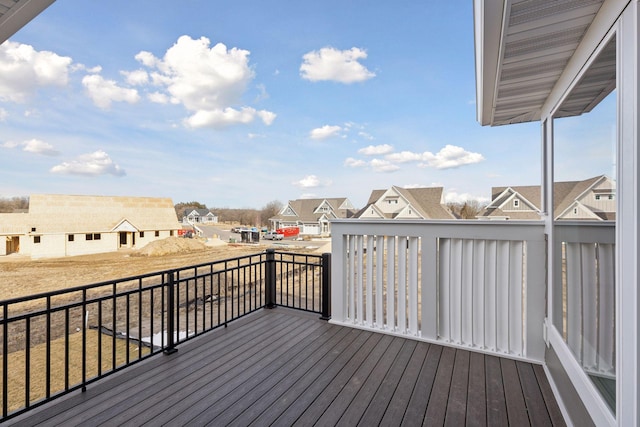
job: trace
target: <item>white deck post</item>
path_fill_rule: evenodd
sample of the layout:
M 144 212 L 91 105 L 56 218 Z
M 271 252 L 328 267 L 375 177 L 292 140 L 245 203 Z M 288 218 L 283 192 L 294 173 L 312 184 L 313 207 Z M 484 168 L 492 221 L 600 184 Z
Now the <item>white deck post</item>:
M 640 153 L 638 146 L 640 131 L 640 7 L 637 1 L 631 1 L 621 18 L 618 37 L 618 110 L 620 115 L 618 119 L 617 182 L 617 223 L 616 232 L 617 248 L 616 259 L 617 281 L 616 286 L 617 384 L 616 415 L 618 426 L 640 425 L 640 395 L 639 386 L 640 364 L 638 356 L 640 349 L 639 335 L 640 329 L 638 312 L 640 308 L 638 285 L 640 278 L 640 201 L 638 195 L 640 187 Z

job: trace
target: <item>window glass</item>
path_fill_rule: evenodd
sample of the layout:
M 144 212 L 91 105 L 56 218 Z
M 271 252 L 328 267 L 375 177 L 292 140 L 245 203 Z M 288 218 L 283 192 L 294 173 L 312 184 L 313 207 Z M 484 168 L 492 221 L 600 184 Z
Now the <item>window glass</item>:
M 615 273 L 616 183 L 616 52 L 614 39 L 601 51 L 559 109 L 553 125 L 554 167 L 553 205 L 554 237 L 553 323 L 583 370 L 593 383 L 611 409 L 615 411 Z

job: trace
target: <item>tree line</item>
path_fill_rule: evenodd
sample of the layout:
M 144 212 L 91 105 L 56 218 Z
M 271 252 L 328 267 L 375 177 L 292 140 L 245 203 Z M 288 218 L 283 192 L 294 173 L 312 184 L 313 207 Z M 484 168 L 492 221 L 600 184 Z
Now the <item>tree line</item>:
M 10 198 L 0 198 L 0 213 L 12 213 L 18 211 L 24 211 L 28 210 L 29 206 L 29 197 L 12 197 Z
M 268 203 L 260 209 L 250 208 L 230 208 L 226 207 L 218 208 L 208 208 L 205 204 L 195 201 L 190 202 L 182 202 L 175 204 L 176 215 L 181 221 L 186 210 L 199 209 L 205 209 L 217 215 L 219 223 L 237 223 L 241 225 L 264 226 L 269 226 L 269 219 L 277 215 L 284 205 L 278 201 L 272 201 Z

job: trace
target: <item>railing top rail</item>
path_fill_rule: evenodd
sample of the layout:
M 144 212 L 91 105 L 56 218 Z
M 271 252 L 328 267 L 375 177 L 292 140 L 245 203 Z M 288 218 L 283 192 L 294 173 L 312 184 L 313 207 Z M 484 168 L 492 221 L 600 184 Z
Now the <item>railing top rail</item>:
M 374 224 L 397 225 L 405 224 L 426 225 L 450 225 L 469 226 L 480 225 L 486 227 L 502 225 L 513 226 L 526 226 L 537 227 L 544 226 L 544 222 L 541 220 L 471 220 L 458 219 L 446 220 L 410 219 L 329 219 L 332 226 L 335 224 Z
M 516 240 L 539 241 L 544 241 L 544 221 L 491 221 L 469 220 L 331 220 L 333 237 L 343 234 L 353 234 L 390 236 L 397 235 L 436 238 L 448 238 Z
M 109 286 L 113 286 L 122 283 L 151 278 L 174 272 L 184 271 L 207 266 L 212 266 L 251 258 L 264 255 L 265 251 L 257 253 L 192 265 L 188 266 L 162 270 L 144 274 L 114 279 L 85 285 L 75 286 L 59 290 L 28 295 L 4 300 L 0 300 L 0 306 L 16 304 L 35 300 L 55 297 L 67 294 Z M 274 252 L 277 254 L 302 255 L 308 254 L 296 254 L 292 252 Z M 316 256 L 321 259 L 321 254 Z

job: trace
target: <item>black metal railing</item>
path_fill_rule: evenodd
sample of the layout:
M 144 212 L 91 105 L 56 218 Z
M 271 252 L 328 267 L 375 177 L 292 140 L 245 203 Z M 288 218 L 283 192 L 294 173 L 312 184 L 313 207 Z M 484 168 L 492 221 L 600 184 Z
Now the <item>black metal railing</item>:
M 0 372 L 2 415 L 0 422 L 72 391 L 82 389 L 97 380 L 157 354 L 175 353 L 180 343 L 217 328 L 262 308 L 281 306 L 317 313 L 324 319 L 330 318 L 330 254 L 315 255 L 268 251 L 261 253 L 35 295 L 0 301 L 1 367 Z

